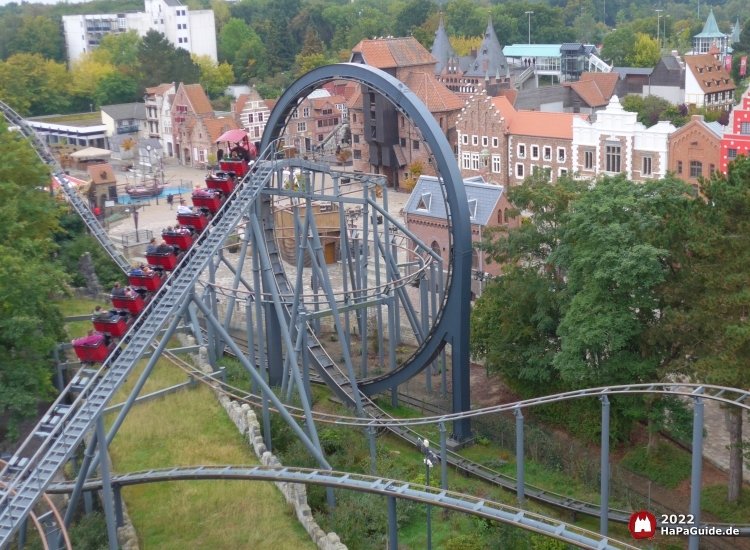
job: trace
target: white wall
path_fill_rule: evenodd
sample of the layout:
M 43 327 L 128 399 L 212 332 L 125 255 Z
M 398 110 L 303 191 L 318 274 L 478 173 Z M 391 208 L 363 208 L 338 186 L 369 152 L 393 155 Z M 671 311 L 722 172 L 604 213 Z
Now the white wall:
M 217 58 L 217 44 L 216 40 L 214 12 L 211 10 L 199 10 L 188 12 L 189 20 L 189 28 L 191 51 L 198 55 L 207 55 L 216 62 Z
M 685 90 L 675 86 L 650 86 L 650 94 L 662 98 L 673 104 L 679 105 L 685 103 Z M 645 98 L 648 94 L 649 87 L 644 86 L 644 92 L 641 96 Z
M 689 105 L 694 103 L 698 108 L 704 105 L 705 95 L 702 89 L 689 66 L 685 72 L 686 75 L 685 80 L 685 103 Z

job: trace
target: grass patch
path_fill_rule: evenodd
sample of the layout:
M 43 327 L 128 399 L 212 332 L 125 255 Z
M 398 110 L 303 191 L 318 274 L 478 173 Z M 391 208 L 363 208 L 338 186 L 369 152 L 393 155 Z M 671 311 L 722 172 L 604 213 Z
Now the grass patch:
M 724 484 L 715 484 L 703 488 L 701 492 L 701 508 L 713 514 L 725 522 L 730 523 L 746 523 L 750 517 L 750 489 L 745 486 L 742 487 L 740 497 L 735 503 L 727 503 L 727 495 L 728 487 Z
M 123 494 L 143 548 L 176 549 L 192 548 L 231 549 L 241 548 L 301 550 L 315 547 L 278 490 L 270 483 L 238 481 L 182 481 L 169 483 L 147 484 L 123 489 Z M 207 387 L 199 385 L 194 388 L 176 393 L 158 400 L 134 406 L 110 447 L 115 472 L 126 472 L 172 466 L 210 464 L 258 464 L 254 455 Z M 157 364 L 142 394 L 166 387 L 185 380 L 185 374 L 162 358 Z M 146 363 L 142 362 L 112 402 L 122 402 Z M 115 418 L 111 414 L 107 419 L 108 426 Z
M 86 299 L 70 298 L 72 299 L 60 300 L 58 303 L 61 311 L 64 317 L 77 315 L 92 314 L 96 305 L 103 305 L 96 301 Z M 91 321 L 78 321 L 80 322 L 67 323 L 66 327 L 70 338 L 77 338 L 85 336 L 88 330 L 94 327 Z
M 691 468 L 691 454 L 665 442 L 660 442 L 657 448 L 649 457 L 646 446 L 640 446 L 633 449 L 624 456 L 621 462 L 622 466 L 669 488 L 673 489 L 682 481 L 690 476 Z

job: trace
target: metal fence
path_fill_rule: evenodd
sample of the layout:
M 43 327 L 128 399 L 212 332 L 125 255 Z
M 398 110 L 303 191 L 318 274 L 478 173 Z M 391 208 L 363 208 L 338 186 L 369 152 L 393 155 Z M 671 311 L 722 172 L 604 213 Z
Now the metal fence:
M 148 243 L 153 237 L 153 232 L 149 230 L 139 230 L 128 233 L 121 235 L 121 241 L 123 246 L 132 246 L 144 243 Z

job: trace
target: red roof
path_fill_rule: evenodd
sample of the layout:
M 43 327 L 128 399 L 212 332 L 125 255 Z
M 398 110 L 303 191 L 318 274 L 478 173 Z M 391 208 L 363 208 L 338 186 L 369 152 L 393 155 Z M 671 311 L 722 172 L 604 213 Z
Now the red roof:
M 588 119 L 588 115 L 569 113 L 559 113 L 521 110 L 517 112 L 505 97 L 500 96 L 491 98 L 492 103 L 495 108 L 505 120 L 506 127 L 510 134 L 528 136 L 572 140 L 572 122 L 574 117 L 580 117 Z
M 405 67 L 437 63 L 437 59 L 413 37 L 391 38 L 360 41 L 353 49 L 353 53 L 360 53 L 367 65 L 379 68 L 390 68 Z
M 431 74 L 418 72 L 414 73 L 409 73 L 405 83 L 412 91 L 425 105 L 432 113 L 457 110 L 466 106 L 465 101 L 460 98 L 441 83 Z
M 213 109 L 201 85 L 199 84 L 191 84 L 189 85 L 183 85 L 186 94 L 196 114 L 206 114 L 213 113 Z

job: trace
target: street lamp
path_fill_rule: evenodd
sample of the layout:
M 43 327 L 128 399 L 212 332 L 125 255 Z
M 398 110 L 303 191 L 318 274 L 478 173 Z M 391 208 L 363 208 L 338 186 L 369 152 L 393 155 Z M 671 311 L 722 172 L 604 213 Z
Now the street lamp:
M 429 448 L 430 442 L 426 439 L 425 439 L 419 443 L 418 448 L 424 455 L 423 461 L 426 467 L 426 485 L 430 487 L 430 468 L 440 463 L 439 457 Z M 431 550 L 431 508 L 429 504 L 426 505 L 427 519 L 427 550 Z
M 525 12 L 528 16 L 528 44 L 530 44 L 530 16 L 535 12 L 531 11 L 527 11 Z
M 136 242 L 140 241 L 139 240 L 138 231 L 138 215 L 137 206 L 135 206 L 132 211 L 135 228 L 136 238 Z M 130 213 L 130 209 L 126 209 L 124 213 L 129 214 Z
M 661 43 L 660 42 L 660 21 L 662 9 L 656 9 L 655 12 L 657 12 L 657 44 Z

